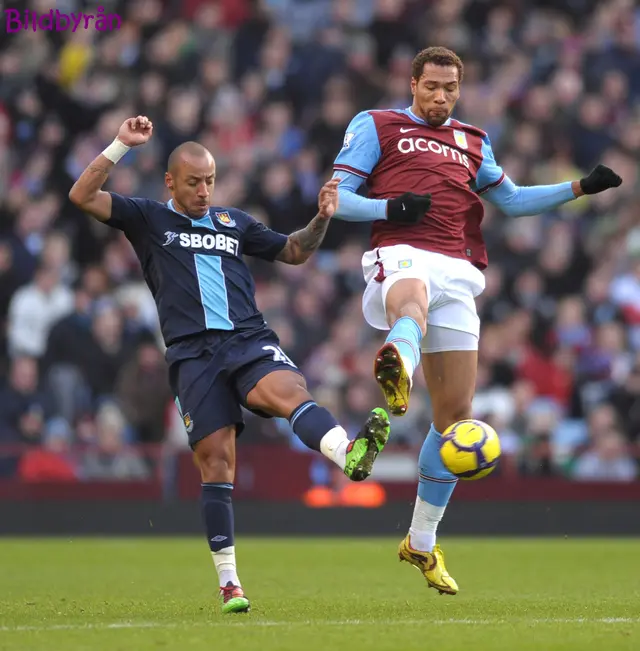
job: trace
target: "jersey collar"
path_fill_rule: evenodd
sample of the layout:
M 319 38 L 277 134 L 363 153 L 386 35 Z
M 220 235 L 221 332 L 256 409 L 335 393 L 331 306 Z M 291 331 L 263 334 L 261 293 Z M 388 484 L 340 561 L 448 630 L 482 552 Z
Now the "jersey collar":
M 193 219 L 186 214 L 181 212 L 176 209 L 172 198 L 166 204 L 167 207 L 175 213 L 192 221 L 194 221 Z
M 173 199 L 170 199 L 166 204 L 167 207 L 174 212 L 183 216 L 187 216 L 175 209 L 173 201 Z
M 204 227 L 214 231 L 218 230 L 214 226 L 210 210 L 204 215 L 199 219 L 194 219 L 187 215 L 177 210 L 174 205 L 173 199 L 171 199 L 164 204 L 172 211 L 185 219 L 188 219 L 194 227 Z

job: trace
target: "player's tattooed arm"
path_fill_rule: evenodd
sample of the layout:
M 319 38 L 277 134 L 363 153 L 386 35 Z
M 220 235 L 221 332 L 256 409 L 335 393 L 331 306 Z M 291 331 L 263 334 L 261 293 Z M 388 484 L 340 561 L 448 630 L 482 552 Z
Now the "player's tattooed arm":
M 110 194 L 101 190 L 108 177 L 110 171 L 114 164 L 101 153 L 83 172 L 71 189 L 69 196 L 72 203 L 98 220 L 105 222 L 111 217 L 112 203 Z
M 341 179 L 335 178 L 324 184 L 320 191 L 318 199 L 318 213 L 306 228 L 295 232 L 289 236 L 285 246 L 276 259 L 289 264 L 303 264 L 318 249 L 324 238 L 330 222 L 338 207 L 338 185 Z
M 92 161 L 74 184 L 69 194 L 69 198 L 73 204 L 99 221 L 106 222 L 111 218 L 112 208 L 112 201 L 111 194 L 102 190 L 111 169 L 129 149 L 147 142 L 152 135 L 153 127 L 152 122 L 145 116 L 138 116 L 126 120 L 121 126 L 115 139 L 101 154 Z
M 279 261 L 294 265 L 302 264 L 308 260 L 315 251 L 319 248 L 324 238 L 330 221 L 318 214 L 314 218 L 305 228 L 297 231 L 288 236 L 288 239 L 284 247 L 275 259 Z

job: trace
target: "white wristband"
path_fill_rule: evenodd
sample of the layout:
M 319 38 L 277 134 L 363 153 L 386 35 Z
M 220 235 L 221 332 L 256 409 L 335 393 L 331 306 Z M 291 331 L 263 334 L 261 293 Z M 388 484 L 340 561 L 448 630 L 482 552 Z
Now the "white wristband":
M 116 137 L 112 143 L 102 152 L 102 155 L 115 164 L 132 148 L 124 144 Z

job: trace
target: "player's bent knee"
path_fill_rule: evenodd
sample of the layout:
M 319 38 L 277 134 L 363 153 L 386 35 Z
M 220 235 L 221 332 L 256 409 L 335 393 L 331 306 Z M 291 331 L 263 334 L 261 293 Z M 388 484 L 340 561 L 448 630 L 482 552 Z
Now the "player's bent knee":
M 233 483 L 235 471 L 235 438 L 236 434 L 234 425 L 216 431 L 198 442 L 193 450 L 201 473 L 201 478 L 204 483 L 214 483 L 218 482 Z
M 425 334 L 428 310 L 428 298 L 426 285 L 423 280 L 412 278 L 401 278 L 389 286 L 384 295 L 385 309 L 389 325 L 392 326 L 399 319 L 403 317 L 409 317 L 415 320 Z M 395 278 L 391 276 L 385 283 Z
M 414 302 L 409 302 L 402 305 L 398 311 L 397 315 L 394 322 L 403 317 L 411 317 L 420 327 L 424 336 L 426 332 L 427 313 L 424 307 L 418 303 Z

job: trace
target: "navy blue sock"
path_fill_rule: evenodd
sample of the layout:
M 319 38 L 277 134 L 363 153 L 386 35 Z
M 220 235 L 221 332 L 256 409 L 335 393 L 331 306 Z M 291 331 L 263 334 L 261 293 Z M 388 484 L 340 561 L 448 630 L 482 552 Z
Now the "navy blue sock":
M 310 400 L 298 406 L 293 412 L 289 418 L 289 422 L 294 432 L 307 447 L 316 451 L 321 451 L 320 446 L 320 442 L 327 432 L 339 425 L 333 415 L 326 409 L 317 405 L 314 401 Z
M 217 552 L 222 549 L 234 545 L 234 516 L 231 497 L 233 485 L 229 483 L 202 483 L 202 513 L 209 545 L 212 552 Z

